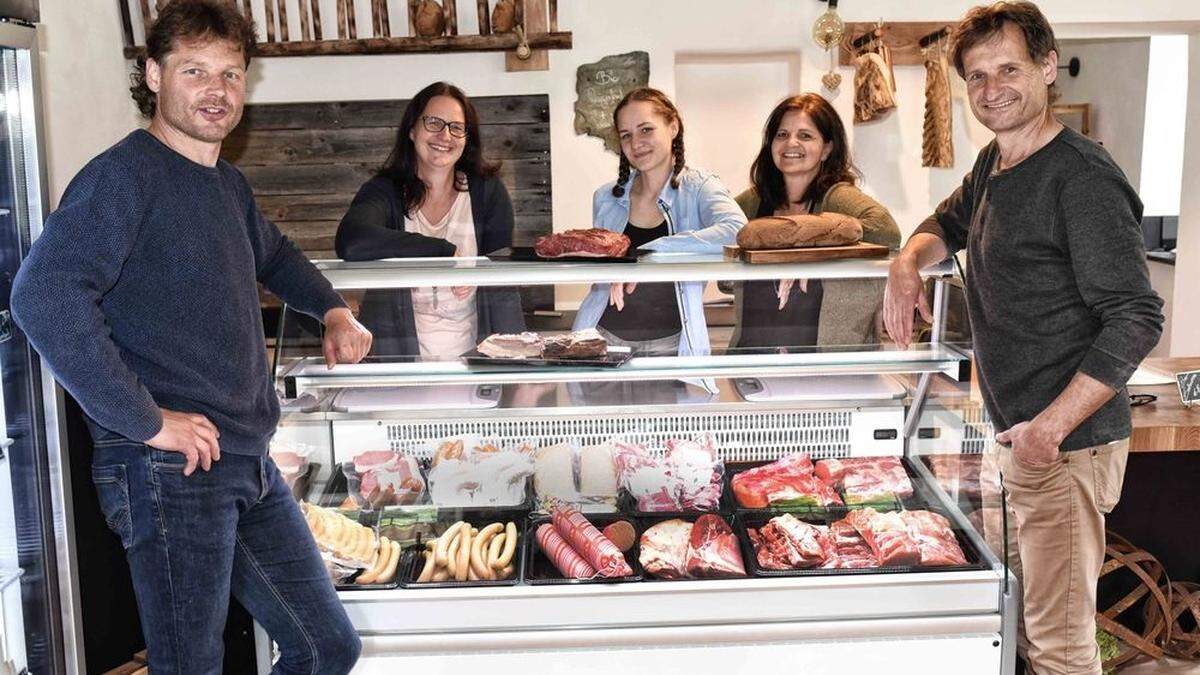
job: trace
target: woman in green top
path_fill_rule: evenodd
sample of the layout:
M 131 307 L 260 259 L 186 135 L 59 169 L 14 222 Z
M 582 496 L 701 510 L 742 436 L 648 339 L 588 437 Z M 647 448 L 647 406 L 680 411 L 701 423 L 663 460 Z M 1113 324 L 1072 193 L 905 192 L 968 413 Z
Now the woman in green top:
M 842 121 L 833 107 L 817 93 L 807 93 L 785 99 L 774 108 L 766 124 L 761 149 L 750 171 L 753 186 L 735 199 L 749 219 L 774 215 L 818 215 L 829 212 L 853 216 L 862 222 L 865 241 L 899 248 L 900 231 L 887 209 L 855 187 L 860 174 L 852 162 Z M 731 347 L 777 347 L 864 344 L 878 342 L 875 317 L 882 300 L 883 280 L 867 279 L 829 281 L 803 280 L 745 281 L 734 286 L 736 323 Z

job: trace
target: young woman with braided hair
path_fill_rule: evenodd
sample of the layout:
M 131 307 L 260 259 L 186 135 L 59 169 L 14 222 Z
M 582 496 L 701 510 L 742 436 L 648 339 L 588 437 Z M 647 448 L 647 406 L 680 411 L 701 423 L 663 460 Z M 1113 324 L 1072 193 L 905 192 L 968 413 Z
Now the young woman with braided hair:
M 618 181 L 597 188 L 593 198 L 593 226 L 628 235 L 633 247 L 656 251 L 719 253 L 724 245 L 733 243 L 747 218 L 717 176 L 685 165 L 683 123 L 678 110 L 666 95 L 655 89 L 643 88 L 631 91 L 615 106 L 614 121 L 621 147 Z M 710 352 L 702 301 L 704 282 L 646 283 L 595 284 L 579 308 L 574 329 L 596 327 L 610 344 L 631 346 L 636 354 L 696 355 Z

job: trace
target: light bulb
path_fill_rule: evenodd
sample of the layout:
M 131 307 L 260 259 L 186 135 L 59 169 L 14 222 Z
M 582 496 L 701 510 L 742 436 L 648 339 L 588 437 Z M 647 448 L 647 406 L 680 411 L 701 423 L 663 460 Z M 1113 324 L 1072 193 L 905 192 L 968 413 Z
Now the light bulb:
M 837 11 L 837 0 L 829 0 L 829 8 L 818 17 L 813 26 L 812 31 L 813 38 L 817 45 L 825 50 L 829 50 L 838 44 L 844 35 L 845 25 Z

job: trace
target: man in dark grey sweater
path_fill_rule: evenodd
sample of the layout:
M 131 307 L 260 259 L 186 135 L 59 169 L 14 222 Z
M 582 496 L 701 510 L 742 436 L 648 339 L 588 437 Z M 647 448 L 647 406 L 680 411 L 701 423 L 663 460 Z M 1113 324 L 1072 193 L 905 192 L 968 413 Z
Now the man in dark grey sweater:
M 1058 122 L 1049 111 L 1050 92 L 1057 73 L 1057 48 L 1051 27 L 1033 3 L 1009 1 L 971 10 L 955 30 L 954 64 L 966 83 L 973 114 L 995 134 L 962 184 L 916 231 L 891 266 L 885 298 L 885 326 L 901 347 L 911 340 L 914 307 L 930 319 L 918 270 L 967 248 L 966 294 L 982 395 L 1003 445 L 998 458 L 1010 507 L 1011 567 L 1023 582 L 1025 653 L 1035 673 L 1101 673 L 1094 633 L 1096 584 L 1104 553 L 1104 517 L 1119 500 L 1131 428 L 1126 382 L 1160 337 L 1162 302 L 1150 287 L 1140 228 L 1141 202 L 1105 149 Z
M 241 118 L 254 27 L 224 0 L 174 0 L 163 9 L 147 37 L 148 57 L 138 72 L 133 97 L 151 121 L 148 131 L 137 130 L 90 162 L 74 178 L 17 275 L 12 298 L 13 315 L 55 375 L 86 412 L 95 445 L 92 475 L 106 520 L 127 551 L 152 673 L 221 673 L 222 633 L 231 592 L 280 644 L 281 657 L 272 672 L 347 673 L 357 659 L 360 643 L 339 601 L 303 517 L 266 450 L 280 416 L 262 333 L 257 282 L 325 324 L 324 351 L 328 365 L 360 361 L 372 341 L 322 275 L 258 210 L 243 174 L 219 158 L 220 144 Z

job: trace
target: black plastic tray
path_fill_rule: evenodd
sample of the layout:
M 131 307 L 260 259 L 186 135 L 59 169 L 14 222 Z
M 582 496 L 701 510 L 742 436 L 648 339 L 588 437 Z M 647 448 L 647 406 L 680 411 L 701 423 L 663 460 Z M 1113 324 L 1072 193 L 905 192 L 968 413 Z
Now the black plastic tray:
M 628 520 L 635 528 L 635 542 L 633 547 L 623 555 L 633 571 L 632 575 L 614 578 L 606 577 L 598 577 L 591 579 L 569 579 L 564 577 L 542 551 L 536 540 L 536 531 L 540 525 L 551 522 L 551 517 L 534 516 L 527 519 L 524 539 L 526 559 L 522 570 L 524 582 L 531 585 L 592 584 L 603 584 L 637 582 L 643 580 L 643 572 L 638 559 L 639 547 L 638 542 L 642 532 L 641 523 L 636 519 L 619 514 L 588 514 L 588 520 L 599 529 L 617 520 Z
M 395 575 L 391 581 L 387 583 L 377 584 L 378 583 L 360 585 L 353 582 L 361 575 L 363 571 L 357 572 L 353 575 L 345 582 L 335 584 L 335 589 L 341 591 L 347 591 L 386 590 L 398 588 L 400 580 L 409 563 L 406 558 L 406 551 L 402 548 L 399 554 L 401 557 L 396 569 Z
M 513 511 L 502 512 L 496 511 L 494 516 L 482 517 L 476 516 L 443 521 L 442 531 L 458 520 L 464 520 L 474 527 L 484 526 L 496 522 L 515 522 L 519 539 L 514 557 L 514 576 L 509 580 L 481 580 L 430 582 L 418 583 L 416 580 L 419 576 L 424 564 L 424 558 L 420 553 L 426 549 L 424 541 L 405 550 L 408 557 L 407 561 L 402 559 L 403 573 L 398 572 L 400 585 L 407 589 L 452 588 L 494 586 L 513 586 L 518 584 L 522 578 L 525 561 L 525 547 L 528 538 L 524 530 L 522 520 L 525 512 Z
M 617 368 L 626 363 L 632 357 L 632 349 L 618 347 L 610 347 L 606 355 L 600 358 L 582 359 L 524 358 L 501 358 L 486 356 L 474 348 L 460 356 L 466 364 L 476 366 L 519 366 L 542 367 L 572 367 Z
M 489 259 L 496 261 L 543 262 L 579 262 L 602 263 L 636 263 L 639 257 L 650 252 L 645 250 L 635 249 L 628 250 L 624 256 L 612 257 L 568 256 L 549 258 L 542 257 L 537 255 L 534 247 L 524 246 L 515 246 L 497 250 L 485 256 Z
M 734 519 L 733 528 L 741 544 L 744 563 L 750 576 L 761 577 L 790 577 L 889 574 L 968 571 L 985 570 L 987 566 L 959 528 L 951 521 L 951 528 L 967 561 L 967 565 L 937 566 L 924 566 L 918 565 L 847 569 L 826 569 L 818 568 L 787 570 L 766 569 L 759 566 L 755 550 L 747 530 L 760 527 L 772 517 L 779 514 L 762 515 L 738 513 Z M 829 525 L 842 518 L 839 516 L 827 516 L 823 518 L 810 517 L 792 513 L 796 517 L 813 524 Z M 947 517 L 941 509 L 925 509 Z
M 639 532 L 643 532 L 658 523 L 676 518 L 695 523 L 695 519 L 702 515 L 719 515 L 733 529 L 735 538 L 738 542 L 743 561 L 743 566 L 747 572 L 746 576 L 731 575 L 673 579 L 660 578 L 642 568 L 643 581 L 650 582 L 703 581 L 716 580 L 724 580 L 750 578 L 751 576 L 748 562 L 745 558 L 745 552 L 742 540 L 733 524 L 733 517 L 727 513 L 709 512 L 695 512 L 697 513 L 658 514 L 654 517 L 641 519 Z

